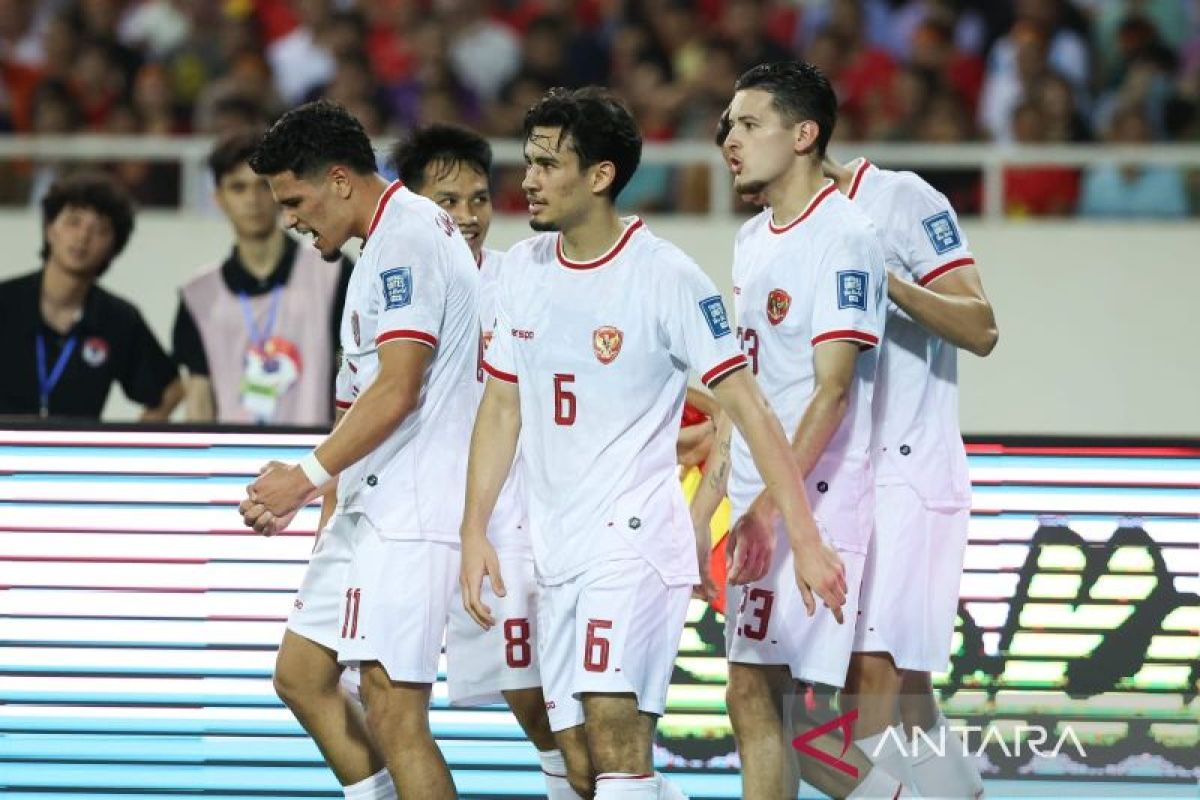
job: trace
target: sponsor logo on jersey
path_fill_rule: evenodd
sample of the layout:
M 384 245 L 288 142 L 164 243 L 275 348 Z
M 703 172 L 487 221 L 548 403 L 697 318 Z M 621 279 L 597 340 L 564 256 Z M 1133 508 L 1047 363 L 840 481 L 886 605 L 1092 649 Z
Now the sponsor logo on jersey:
M 728 317 L 722 298 L 718 295 L 703 299 L 698 303 L 704 315 L 705 319 L 714 338 L 720 338 L 731 333 Z
M 928 237 L 937 254 L 942 254 L 961 245 L 961 236 L 948 210 L 924 219 L 922 223 Z
M 855 270 L 841 270 L 837 272 L 838 304 L 839 309 L 855 308 L 866 311 L 867 306 L 867 295 L 869 280 L 868 272 Z
M 412 300 L 412 284 L 411 267 L 401 267 L 385 271 L 380 274 L 383 286 L 383 293 L 385 304 L 385 309 L 395 309 L 409 306 Z
M 511 328 L 511 336 L 520 340 L 524 340 L 528 341 L 534 339 L 534 331 L 514 328 Z
M 606 365 L 612 362 L 619 355 L 623 340 L 623 333 L 618 328 L 611 326 L 603 326 L 593 331 L 593 349 L 597 358 L 601 363 Z
M 98 337 L 90 337 L 84 341 L 81 353 L 81 357 L 86 364 L 92 367 L 99 367 L 107 361 L 109 350 L 108 344 L 105 339 Z
M 786 316 L 790 308 L 791 298 L 787 292 L 781 289 L 774 289 L 768 294 L 766 311 L 768 319 L 771 325 L 778 325 Z

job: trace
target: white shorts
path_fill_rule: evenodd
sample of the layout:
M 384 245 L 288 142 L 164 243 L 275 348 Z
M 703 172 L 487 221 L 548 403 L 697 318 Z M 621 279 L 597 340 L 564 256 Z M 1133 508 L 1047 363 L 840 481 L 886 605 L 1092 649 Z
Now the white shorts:
M 449 603 L 458 578 L 459 548 L 452 544 L 419 540 L 396 540 L 384 538 L 360 513 L 336 514 L 320 535 L 288 621 L 287 629 L 336 652 L 340 663 L 379 661 L 392 681 L 433 684 L 437 680 L 439 658 L 448 618 Z
M 559 585 L 542 585 L 539 597 L 539 656 L 549 722 L 552 730 L 558 731 L 584 724 L 584 715 L 580 695 L 587 693 L 633 693 L 641 712 L 662 715 L 686 616 L 692 586 L 667 586 L 649 563 L 640 559 L 603 562 Z
M 446 645 L 448 694 L 451 704 L 469 706 L 502 702 L 502 691 L 541 687 L 537 655 L 537 586 L 532 553 L 502 553 L 498 555 L 506 593 L 503 599 L 493 594 L 489 578 L 483 581 L 482 600 L 492 611 L 496 624 L 489 630 L 483 629 L 468 615 L 463 605 L 461 591 L 456 584 L 450 611 L 450 619 Z
M 842 611 L 845 622 L 841 625 L 815 594 L 816 612 L 808 617 L 796 580 L 790 542 L 783 524 L 779 522 L 776 528 L 776 547 L 769 570 L 761 580 L 745 585 L 727 585 L 726 648 L 729 662 L 758 665 L 787 665 L 794 680 L 843 687 L 852 649 L 865 554 L 836 543 L 831 543 L 843 561 L 848 592 Z M 869 525 L 870 508 L 842 520 L 817 514 L 823 537 L 829 529 L 844 530 L 853 525 Z
M 865 567 L 859 619 L 854 648 L 857 652 L 889 652 L 898 668 L 941 673 L 947 669 L 960 594 L 964 554 L 968 536 L 970 510 L 939 511 L 928 509 L 908 484 L 876 486 L 876 517 L 875 530 Z

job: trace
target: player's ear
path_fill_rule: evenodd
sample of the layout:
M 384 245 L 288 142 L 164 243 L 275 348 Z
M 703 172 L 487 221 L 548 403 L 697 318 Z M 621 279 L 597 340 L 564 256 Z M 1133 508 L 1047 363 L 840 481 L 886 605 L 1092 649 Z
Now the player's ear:
M 348 199 L 351 193 L 351 183 L 349 170 L 343 165 L 334 164 L 327 169 L 326 176 L 326 181 L 336 196 L 343 200 Z
M 811 152 L 816 143 L 820 133 L 819 124 L 813 120 L 803 120 L 795 126 L 795 136 L 794 149 L 797 154 L 805 154 Z
M 606 193 L 609 187 L 615 179 L 616 175 L 616 168 L 612 161 L 602 161 L 590 167 L 590 189 L 592 193 L 597 195 Z

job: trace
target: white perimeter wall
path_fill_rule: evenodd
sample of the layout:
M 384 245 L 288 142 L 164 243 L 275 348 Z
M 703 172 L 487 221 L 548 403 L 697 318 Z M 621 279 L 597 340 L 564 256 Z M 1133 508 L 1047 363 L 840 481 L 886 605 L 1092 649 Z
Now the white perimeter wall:
M 996 309 L 1001 332 L 1000 345 L 987 360 L 961 355 L 962 425 L 967 433 L 1200 436 L 1200 225 L 1060 223 L 972 224 L 964 226 L 983 272 L 986 289 Z M 135 301 L 168 349 L 178 285 L 201 264 L 224 256 L 230 246 L 228 230 L 220 219 L 149 213 L 140 216 L 131 244 L 103 282 L 107 288 Z M 737 223 L 675 217 L 647 220 L 650 227 L 691 254 L 729 297 L 729 255 Z M 10 253 L 0 268 L 0 279 L 35 268 L 40 244 L 39 220 L 31 214 L 0 213 L 0 237 Z M 489 243 L 502 248 L 529 234 L 523 220 L 506 218 L 495 221 Z M 105 419 L 128 420 L 136 413 L 117 388 L 110 399 Z M 20 347 L 25 343 L 5 342 L 4 347 Z

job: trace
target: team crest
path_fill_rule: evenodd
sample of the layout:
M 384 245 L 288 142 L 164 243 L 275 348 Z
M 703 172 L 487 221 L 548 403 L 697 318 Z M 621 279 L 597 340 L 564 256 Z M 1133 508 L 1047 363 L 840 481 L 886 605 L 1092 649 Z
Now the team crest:
M 361 332 L 359 315 L 357 311 L 353 311 L 351 317 L 351 329 L 353 338 L 356 346 L 361 348 Z
M 596 357 L 601 363 L 606 365 L 612 362 L 619 354 L 623 340 L 623 333 L 618 329 L 612 326 L 604 326 L 595 330 L 593 334 L 593 347 Z
M 99 367 L 107 361 L 109 350 L 108 344 L 106 340 L 100 337 L 90 337 L 83 342 L 81 353 L 82 360 L 88 365 L 94 368 Z
M 790 308 L 791 298 L 787 292 L 781 289 L 774 289 L 768 294 L 766 311 L 768 319 L 771 325 L 778 325 L 786 316 Z

